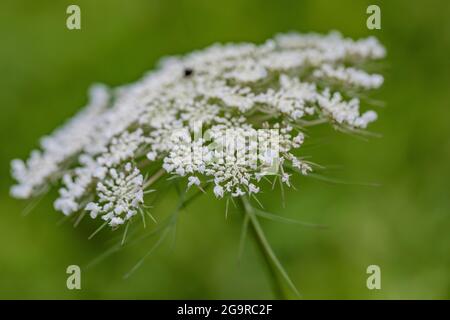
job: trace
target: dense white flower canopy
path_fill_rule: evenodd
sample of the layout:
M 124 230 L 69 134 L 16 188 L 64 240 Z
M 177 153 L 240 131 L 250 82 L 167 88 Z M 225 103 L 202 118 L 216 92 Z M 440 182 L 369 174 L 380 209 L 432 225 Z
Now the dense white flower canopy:
M 373 110 L 360 112 L 360 92 L 380 87 L 384 81 L 381 75 L 368 73 L 363 69 L 367 62 L 385 57 L 385 50 L 374 37 L 355 41 L 334 32 L 327 35 L 294 33 L 280 35 L 260 45 L 250 44 L 219 44 L 182 56 L 163 59 L 157 69 L 135 83 L 112 90 L 103 85 L 94 85 L 90 91 L 90 100 L 87 106 L 61 127 L 42 139 L 39 150 L 32 151 L 28 161 L 12 160 L 12 175 L 18 183 L 11 188 L 11 195 L 18 198 L 30 198 L 45 192 L 51 184 L 60 184 L 59 196 L 53 207 L 67 215 L 82 210 L 87 210 L 92 218 L 100 217 L 113 227 L 123 224 L 132 218 L 144 204 L 144 195 L 149 186 L 144 176 L 163 170 L 169 175 L 187 178 L 187 188 L 198 187 L 207 182 L 213 183 L 213 193 L 217 198 L 257 194 L 261 188 L 259 181 L 268 173 L 279 177 L 281 182 L 289 186 L 289 173 L 285 171 L 287 163 L 304 175 L 312 170 L 310 164 L 293 154 L 304 142 L 303 129 L 306 125 L 325 122 L 347 129 L 364 129 L 378 117 Z

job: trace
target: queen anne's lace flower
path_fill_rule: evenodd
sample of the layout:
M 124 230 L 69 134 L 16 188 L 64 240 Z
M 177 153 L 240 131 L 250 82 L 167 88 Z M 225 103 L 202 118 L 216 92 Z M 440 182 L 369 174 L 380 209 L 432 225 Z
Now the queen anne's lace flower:
M 316 34 L 291 34 L 279 35 L 261 45 L 247 44 L 214 45 L 206 49 L 183 56 L 164 59 L 156 70 L 137 82 L 111 91 L 100 85 L 92 87 L 88 105 L 66 124 L 41 141 L 40 150 L 33 151 L 28 161 L 12 160 L 12 174 L 18 183 L 11 188 L 11 194 L 18 198 L 29 198 L 45 191 L 50 184 L 60 181 L 59 197 L 54 204 L 55 208 L 67 215 L 80 210 L 87 210 L 92 218 L 100 217 L 113 227 L 124 224 L 143 208 L 146 185 L 143 175 L 154 171 L 160 165 L 168 174 L 187 178 L 187 188 L 202 188 L 202 184 L 213 183 L 213 195 L 219 198 L 258 194 L 261 190 L 260 180 L 269 173 L 290 187 L 290 174 L 287 167 L 296 169 L 305 176 L 312 170 L 311 166 L 295 153 L 304 142 L 303 126 L 327 121 L 336 126 L 348 129 L 363 129 L 377 118 L 375 111 L 360 112 L 361 102 L 356 92 L 380 87 L 384 81 L 381 75 L 372 75 L 363 70 L 364 63 L 385 57 L 385 50 L 374 37 L 355 41 L 334 32 L 324 36 Z
M 369 74 L 364 71 L 360 70 L 350 67 L 347 68 L 342 66 L 333 66 L 328 64 L 324 64 L 321 68 L 316 70 L 313 74 L 313 76 L 319 79 L 333 80 L 339 83 L 344 83 L 349 86 L 361 87 L 364 89 L 374 89 L 378 88 L 382 85 L 384 80 L 382 76 L 378 74 Z
M 96 193 L 98 197 L 98 202 L 91 202 L 86 205 L 85 210 L 89 211 L 92 218 L 96 218 L 99 214 L 103 220 L 107 221 L 110 226 L 115 227 L 122 224 L 133 217 L 137 212 L 144 201 L 143 199 L 144 195 L 143 187 L 144 179 L 139 170 L 131 165 L 131 163 L 127 163 L 122 171 L 118 171 L 114 168 L 109 169 L 105 178 L 96 184 Z

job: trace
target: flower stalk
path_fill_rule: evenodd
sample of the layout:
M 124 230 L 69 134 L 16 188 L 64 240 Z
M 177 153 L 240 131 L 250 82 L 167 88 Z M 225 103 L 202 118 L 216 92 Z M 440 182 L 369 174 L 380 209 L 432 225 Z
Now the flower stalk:
M 248 218 L 251 233 L 261 253 L 268 268 L 272 284 L 274 294 L 277 299 L 287 299 L 288 297 L 280 280 L 280 276 L 281 276 L 294 294 L 300 298 L 300 294 L 275 254 L 268 241 L 261 226 L 254 210 L 247 197 L 243 196 L 240 199 L 244 213 Z

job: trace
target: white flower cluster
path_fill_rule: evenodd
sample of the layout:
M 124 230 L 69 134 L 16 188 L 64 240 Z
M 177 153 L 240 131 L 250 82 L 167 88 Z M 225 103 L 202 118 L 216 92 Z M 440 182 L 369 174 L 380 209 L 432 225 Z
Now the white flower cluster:
M 238 125 L 222 124 L 213 125 L 201 139 L 193 139 L 187 130 L 174 136 L 173 148 L 164 159 L 163 167 L 167 172 L 182 176 L 189 176 L 188 186 L 201 184 L 201 177 L 205 177 L 214 183 L 214 194 L 220 199 L 226 194 L 236 197 L 246 194 L 254 194 L 261 190 L 257 185 L 263 176 L 271 174 L 276 175 L 285 160 L 290 161 L 294 167 L 301 170 L 302 174 L 307 174 L 311 169 L 309 165 L 299 159 L 289 151 L 300 147 L 304 139 L 304 135 L 300 132 L 295 136 L 290 135 L 294 128 L 288 125 L 281 126 L 277 123 L 269 130 L 267 122 L 264 129 L 255 130 L 251 124 L 243 123 Z
M 100 213 L 103 220 L 108 221 L 110 226 L 114 227 L 122 224 L 133 217 L 137 212 L 144 201 L 143 184 L 144 180 L 142 175 L 138 169 L 132 167 L 131 163 L 126 163 L 124 170 L 119 172 L 113 168 L 108 170 L 108 176 L 102 181 L 97 183 L 96 190 L 99 199 L 98 202 L 90 202 L 86 205 L 85 209 L 90 212 L 90 216 L 94 219 Z
M 384 80 L 382 76 L 378 74 L 368 74 L 367 72 L 350 67 L 336 66 L 325 64 L 321 68 L 316 70 L 313 74 L 316 78 L 321 79 L 325 78 L 329 80 L 334 80 L 340 83 L 344 83 L 350 86 L 361 87 L 365 89 L 377 89 L 382 85 Z
M 258 193 L 261 187 L 259 181 L 267 173 L 278 175 L 283 183 L 290 185 L 289 176 L 284 167 L 287 161 L 305 175 L 311 170 L 310 166 L 293 153 L 303 144 L 302 125 L 327 121 L 335 125 L 353 129 L 363 129 L 377 118 L 374 111 L 360 112 L 361 102 L 354 92 L 378 88 L 383 82 L 382 76 L 369 74 L 361 68 L 364 64 L 385 57 L 385 50 L 374 37 L 355 41 L 334 32 L 327 35 L 311 34 L 288 34 L 280 35 L 260 45 L 248 44 L 216 44 L 206 49 L 183 56 L 164 59 L 156 70 L 135 83 L 112 90 L 100 85 L 92 87 L 90 102 L 82 111 L 51 135 L 41 140 L 40 150 L 33 151 L 28 161 L 12 160 L 12 175 L 18 183 L 11 188 L 12 197 L 29 198 L 41 193 L 54 183 L 61 183 L 60 196 L 55 202 L 55 208 L 67 215 L 80 210 L 88 211 L 93 219 L 99 216 L 113 227 L 123 224 L 134 216 L 143 206 L 147 185 L 143 175 L 158 171 L 161 167 L 169 174 L 187 178 L 187 187 L 200 186 L 206 182 L 214 183 L 213 192 L 218 198 Z M 203 129 L 205 134 L 198 136 Z

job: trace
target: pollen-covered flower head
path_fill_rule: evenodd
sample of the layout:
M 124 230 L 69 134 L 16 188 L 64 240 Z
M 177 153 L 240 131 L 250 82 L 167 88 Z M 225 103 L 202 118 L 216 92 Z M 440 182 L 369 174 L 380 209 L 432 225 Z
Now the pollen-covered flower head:
M 28 161 L 12 160 L 12 175 L 18 183 L 11 188 L 11 194 L 18 198 L 28 198 L 44 193 L 51 184 L 60 184 L 59 197 L 53 206 L 66 215 L 85 209 L 93 219 L 100 217 L 113 227 L 124 224 L 143 208 L 148 185 L 144 176 L 163 171 L 169 176 L 184 177 L 188 188 L 212 184 L 212 193 L 218 198 L 254 195 L 262 190 L 261 180 L 266 175 L 273 175 L 289 187 L 292 168 L 305 175 L 313 169 L 304 159 L 301 147 L 305 139 L 304 128 L 309 125 L 326 122 L 346 130 L 364 129 L 378 117 L 373 110 L 361 110 L 364 104 L 359 93 L 380 87 L 384 81 L 382 75 L 366 73 L 364 64 L 384 57 L 386 51 L 374 37 L 356 40 L 345 38 L 335 31 L 327 35 L 290 33 L 277 36 L 260 45 L 248 43 L 238 44 L 216 44 L 206 49 L 183 56 L 163 59 L 156 70 L 134 83 L 113 90 L 101 85 L 92 86 L 88 105 L 54 133 L 42 139 L 39 150 L 32 151 Z

